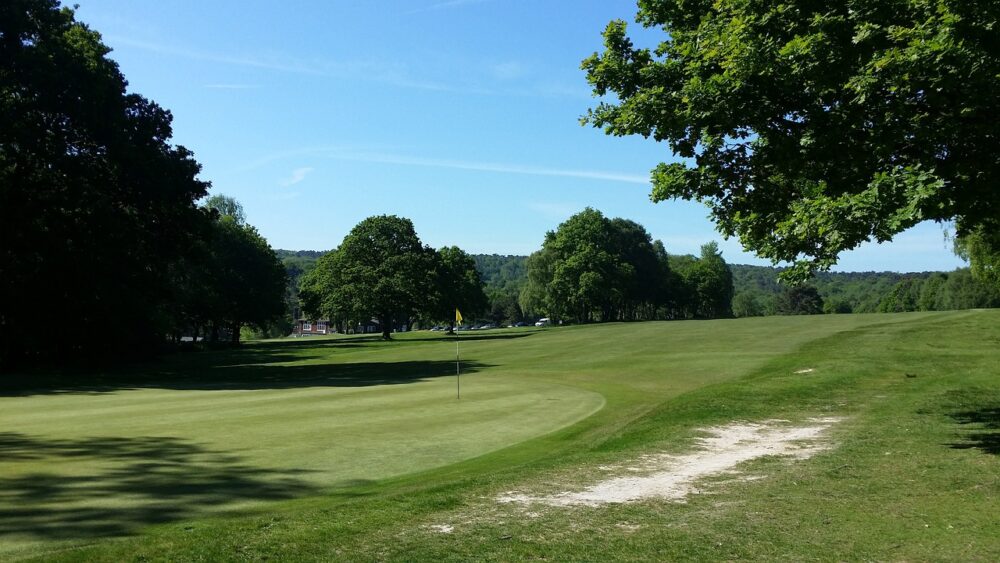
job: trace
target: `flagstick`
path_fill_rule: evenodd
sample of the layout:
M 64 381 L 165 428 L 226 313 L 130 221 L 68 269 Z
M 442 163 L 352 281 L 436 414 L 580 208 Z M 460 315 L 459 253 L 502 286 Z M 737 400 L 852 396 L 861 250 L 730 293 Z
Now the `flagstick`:
M 459 341 L 459 337 L 456 331 L 455 338 L 456 336 L 456 373 L 457 395 L 457 399 L 460 399 L 460 364 Z

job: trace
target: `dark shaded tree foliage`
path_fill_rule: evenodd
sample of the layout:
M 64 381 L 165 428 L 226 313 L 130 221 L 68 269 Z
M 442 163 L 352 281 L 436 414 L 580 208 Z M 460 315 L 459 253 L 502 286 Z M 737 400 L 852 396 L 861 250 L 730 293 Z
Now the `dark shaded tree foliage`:
M 0 226 L 3 242 L 0 257 L 0 359 L 3 363 L 83 356 L 142 353 L 157 345 L 176 326 L 176 276 L 187 252 L 209 218 L 194 203 L 206 193 L 207 184 L 197 179 L 200 167 L 186 148 L 171 145 L 171 114 L 153 102 L 126 90 L 126 82 L 98 34 L 75 20 L 73 10 L 60 8 L 55 0 L 8 0 L 0 4 Z
M 995 150 L 1000 134 L 1000 35 L 996 29 L 1000 8 L 996 1 L 876 0 L 775 2 L 639 0 L 638 23 L 663 30 L 665 39 L 654 49 L 637 48 L 628 37 L 624 21 L 610 22 L 604 33 L 605 51 L 582 62 L 595 95 L 614 97 L 592 109 L 582 120 L 613 135 L 641 135 L 665 142 L 682 161 L 660 165 L 652 172 L 653 200 L 691 199 L 707 203 L 720 231 L 767 258 L 796 264 L 781 275 L 799 281 L 836 263 L 839 254 L 868 240 L 884 241 L 922 221 L 953 221 L 976 273 L 996 276 L 1000 243 L 1000 151 Z
M 821 296 L 815 287 L 806 285 L 797 285 L 788 287 L 780 294 L 776 304 L 776 313 L 783 315 L 807 315 L 822 314 L 824 311 L 824 304 Z
M 205 195 L 209 184 L 198 179 L 200 167 L 187 149 L 170 144 L 172 114 L 143 97 L 126 91 L 127 84 L 98 34 L 76 20 L 73 11 L 47 0 L 14 0 L 0 4 L 0 226 L 2 230 L 0 334 L 0 364 L 51 363 L 148 355 L 160 349 L 168 339 L 197 334 L 208 326 L 216 336 L 223 327 L 233 342 L 238 342 L 241 325 L 265 325 L 282 313 L 285 271 L 264 239 L 245 220 L 241 204 L 231 198 L 216 194 L 201 208 L 196 203 Z
M 287 279 L 286 270 L 266 241 L 252 226 L 239 223 L 235 217 L 225 214 L 216 222 L 210 245 L 211 269 L 211 280 L 214 296 L 209 306 L 213 330 L 213 340 L 217 338 L 219 328 L 227 327 L 230 341 L 238 344 L 242 326 L 250 326 L 262 331 L 281 318 L 286 310 L 284 298 Z
M 459 309 L 465 317 L 474 318 L 487 312 L 489 301 L 484 291 L 484 285 L 474 259 L 457 246 L 440 248 L 435 257 L 435 288 L 434 303 L 427 315 L 435 321 L 443 321 L 454 327 L 455 310 Z

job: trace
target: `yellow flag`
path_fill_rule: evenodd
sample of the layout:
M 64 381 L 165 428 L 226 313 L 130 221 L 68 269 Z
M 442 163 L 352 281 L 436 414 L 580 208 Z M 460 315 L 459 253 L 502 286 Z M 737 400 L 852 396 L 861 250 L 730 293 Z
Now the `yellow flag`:
M 456 308 L 455 315 L 455 319 L 456 323 L 461 323 L 463 320 L 463 318 L 459 310 L 459 309 Z

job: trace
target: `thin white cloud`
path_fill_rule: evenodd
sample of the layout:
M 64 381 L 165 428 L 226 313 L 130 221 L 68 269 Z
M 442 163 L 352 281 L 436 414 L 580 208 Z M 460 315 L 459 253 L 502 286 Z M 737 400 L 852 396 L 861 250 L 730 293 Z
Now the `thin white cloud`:
M 540 176 L 565 177 L 618 182 L 645 185 L 649 185 L 649 176 L 597 170 L 553 168 L 500 163 L 431 158 L 383 152 L 360 152 L 338 147 L 308 147 L 269 154 L 249 163 L 235 172 L 247 172 L 287 158 L 309 155 L 347 161 L 390 164 L 511 174 Z
M 603 171 L 548 168 L 508 164 L 430 158 L 378 153 L 344 153 L 327 155 L 331 158 L 355 161 L 467 170 L 513 174 L 578 178 L 596 180 L 601 180 L 648 185 L 650 179 L 646 176 Z
M 280 181 L 279 184 L 283 187 L 289 187 L 303 181 L 308 174 L 312 172 L 315 169 L 311 167 L 301 167 L 301 168 L 294 169 L 289 177 Z
M 498 84 L 494 87 L 473 83 L 461 83 L 453 84 L 416 77 L 418 73 L 399 61 L 331 60 L 302 60 L 290 57 L 262 57 L 238 56 L 155 43 L 118 36 L 107 36 L 105 41 L 112 46 L 125 46 L 164 55 L 233 66 L 239 66 L 286 73 L 351 80 L 375 82 L 408 89 L 490 96 L 525 96 L 590 98 L 589 90 L 582 86 L 547 82 L 542 82 L 524 87 L 512 88 L 503 85 L 528 75 L 528 67 L 516 60 L 490 65 L 482 62 L 476 69 L 485 68 L 488 77 Z M 260 87 L 254 84 L 207 84 L 205 88 L 226 89 L 247 89 Z
M 107 42 L 112 45 L 121 45 L 161 54 L 228 65 L 249 67 L 288 73 L 327 77 L 374 81 L 406 88 L 440 91 L 450 90 L 449 86 L 439 83 L 410 77 L 405 67 L 398 62 L 386 63 L 374 61 L 302 61 L 286 57 L 265 59 L 230 55 L 164 45 L 120 37 L 108 37 Z
M 213 89 L 234 90 L 238 90 L 255 89 L 260 87 L 257 85 L 245 84 L 206 84 L 203 88 Z

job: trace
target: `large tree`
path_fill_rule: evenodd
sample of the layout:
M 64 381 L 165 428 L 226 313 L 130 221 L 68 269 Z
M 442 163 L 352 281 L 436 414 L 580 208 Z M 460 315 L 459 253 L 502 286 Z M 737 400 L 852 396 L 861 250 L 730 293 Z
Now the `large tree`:
M 541 250 L 533 254 L 527 261 L 528 281 L 521 290 L 520 305 L 523 311 L 544 311 L 552 317 L 580 322 L 620 320 L 654 319 L 661 305 L 667 305 L 671 279 L 665 250 L 659 241 L 654 242 L 642 226 L 632 221 L 618 218 L 608 219 L 599 211 L 588 208 L 564 221 L 555 231 L 547 233 Z
M 615 96 L 592 109 L 582 120 L 615 135 L 638 134 L 666 142 L 679 161 L 659 165 L 652 171 L 653 200 L 692 199 L 707 203 L 722 234 L 739 237 L 746 247 L 771 260 L 795 262 L 783 275 L 799 281 L 817 269 L 828 269 L 842 252 L 869 240 L 883 241 L 924 220 L 954 221 L 959 237 L 977 236 L 969 256 L 975 261 L 991 257 L 996 270 L 996 233 L 1000 231 L 1000 119 L 1000 34 L 997 30 L 1000 3 L 993 1 L 917 0 L 786 1 L 782 2 L 639 0 L 638 23 L 662 29 L 666 36 L 656 49 L 637 48 L 629 38 L 623 20 L 610 23 L 604 33 L 605 51 L 582 62 L 595 94 Z
M 304 308 L 309 314 L 329 316 L 332 320 L 346 322 L 366 322 L 373 318 L 378 319 L 384 339 L 390 339 L 394 325 L 409 322 L 420 312 L 428 312 L 436 301 L 437 289 L 435 285 L 436 263 L 434 250 L 422 244 L 410 220 L 390 215 L 369 217 L 352 229 L 338 248 L 325 255 L 318 262 L 316 268 L 303 278 L 302 295 Z
M 155 344 L 175 325 L 174 272 L 208 218 L 194 203 L 205 194 L 207 183 L 197 180 L 200 168 L 186 149 L 171 144 L 171 113 L 146 98 L 126 91 L 127 84 L 97 32 L 74 19 L 74 12 L 52 0 L 6 0 L 0 3 L 0 230 L 0 363 L 44 357 L 64 359 L 67 355 L 141 351 Z

